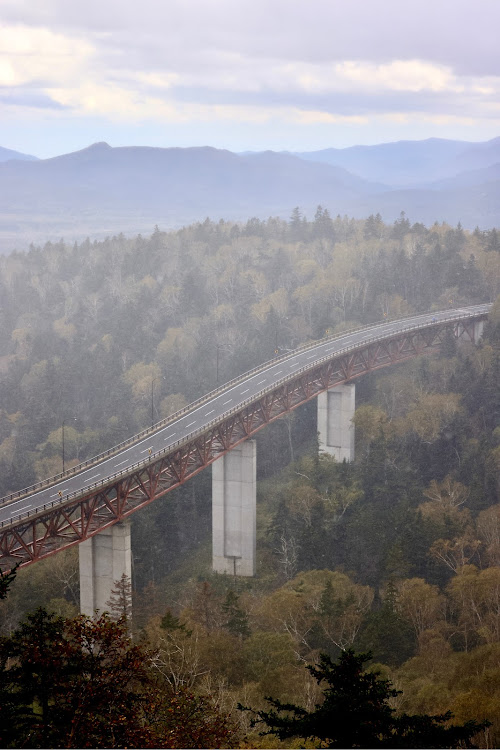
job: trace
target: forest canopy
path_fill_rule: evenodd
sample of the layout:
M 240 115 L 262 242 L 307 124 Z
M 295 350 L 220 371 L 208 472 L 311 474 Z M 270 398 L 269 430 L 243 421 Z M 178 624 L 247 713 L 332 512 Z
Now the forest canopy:
M 320 699 L 317 683 L 302 665 L 317 662 L 320 652 L 335 660 L 343 650 L 371 651 L 383 674 L 403 693 L 396 706 L 399 713 L 454 713 L 457 722 L 493 720 L 480 741 L 498 745 L 500 693 L 500 384 L 500 306 L 496 300 L 479 347 L 448 341 L 441 353 L 367 376 L 357 382 L 356 461 L 343 465 L 318 454 L 313 402 L 258 433 L 258 577 L 251 581 L 210 574 L 210 475 L 206 472 L 132 517 L 134 638 L 143 632 L 157 655 L 156 667 L 168 685 L 202 696 L 216 695 L 219 708 L 234 715 L 238 701 L 264 711 L 266 695 L 311 709 Z M 491 301 L 500 295 L 500 246 L 496 230 L 468 232 L 460 226 L 412 224 L 404 214 L 390 226 L 375 214 L 364 221 L 335 217 L 320 207 L 311 221 L 296 208 L 288 221 L 251 219 L 245 224 L 205 221 L 170 233 L 156 228 L 152 235 L 67 245 L 62 241 L 0 258 L 0 495 L 61 471 L 62 425 L 65 421 L 66 466 L 75 465 L 126 438 L 159 419 L 247 369 L 307 341 L 356 326 L 425 311 Z M 77 615 L 79 573 L 74 549 L 19 571 L 12 592 L 0 605 L 0 629 L 11 635 L 28 610 L 42 605 L 63 618 Z M 253 748 L 261 742 L 244 714 L 236 720 Z
M 411 224 L 406 215 L 387 227 L 378 215 L 359 222 L 342 216 L 333 220 L 326 209 L 319 206 L 313 221 L 306 220 L 297 207 L 288 221 L 250 219 L 245 225 L 207 220 L 168 234 L 156 228 L 151 237 L 126 238 L 122 235 L 69 246 L 62 241 L 0 257 L 0 496 L 61 470 L 61 424 L 67 418 L 67 454 L 74 464 L 141 430 L 149 423 L 151 382 L 155 381 L 153 418 L 163 417 L 222 382 L 273 356 L 276 347 L 283 351 L 342 328 L 448 306 L 493 300 L 500 291 L 499 245 L 496 231 L 468 233 L 459 226 Z M 23 454 L 22 464 L 13 459 Z

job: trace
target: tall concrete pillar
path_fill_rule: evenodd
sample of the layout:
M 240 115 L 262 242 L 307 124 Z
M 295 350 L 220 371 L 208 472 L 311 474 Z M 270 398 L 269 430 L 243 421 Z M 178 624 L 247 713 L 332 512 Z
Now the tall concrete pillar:
M 248 440 L 212 463 L 212 527 L 213 549 L 213 571 L 243 576 L 254 576 L 256 571 L 255 555 L 256 545 L 256 441 Z
M 472 342 L 477 344 L 483 335 L 484 325 L 484 321 L 482 320 L 473 322 L 471 331 L 470 326 L 466 327 L 463 323 L 459 322 L 456 330 L 457 340 L 459 345 L 465 343 Z
M 479 320 L 481 321 L 476 321 L 474 324 L 474 342 L 477 343 L 482 338 L 484 329 L 484 320 Z
M 317 401 L 317 422 L 319 437 L 319 445 L 320 451 L 334 456 L 337 461 L 342 462 L 345 458 L 348 462 L 354 460 L 354 425 L 352 421 L 355 409 L 355 385 L 347 384 L 334 387 L 325 392 L 319 394 Z
M 80 594 L 80 609 L 82 614 L 93 616 L 97 610 L 101 613 L 110 609 L 108 603 L 116 581 L 124 574 L 131 580 L 131 542 L 130 521 L 126 520 L 118 523 L 100 532 L 96 535 L 79 544 Z

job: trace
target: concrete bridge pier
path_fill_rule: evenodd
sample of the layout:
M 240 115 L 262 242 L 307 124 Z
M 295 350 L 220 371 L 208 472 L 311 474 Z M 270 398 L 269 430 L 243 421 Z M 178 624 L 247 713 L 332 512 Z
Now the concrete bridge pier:
M 345 384 L 333 387 L 326 391 L 319 394 L 317 401 L 317 421 L 319 437 L 319 448 L 321 452 L 331 454 L 338 462 L 354 460 L 354 425 L 352 421 L 355 410 L 355 384 Z
M 474 324 L 474 343 L 476 343 L 482 338 L 484 329 L 484 320 L 479 320 L 481 321 L 475 321 Z
M 79 544 L 80 594 L 80 612 L 92 617 L 97 609 L 101 613 L 109 610 L 109 600 L 116 581 L 121 579 L 123 573 L 131 580 L 131 540 L 130 521 L 126 520 L 104 529 L 97 534 Z
M 247 440 L 220 458 L 212 464 L 212 536 L 213 570 L 217 572 L 243 576 L 254 576 L 256 571 L 256 441 Z
M 472 326 L 464 324 L 460 322 L 457 324 L 456 331 L 457 338 L 459 343 L 468 342 L 470 341 L 476 345 L 483 336 L 484 324 L 484 320 L 480 320 L 472 322 Z

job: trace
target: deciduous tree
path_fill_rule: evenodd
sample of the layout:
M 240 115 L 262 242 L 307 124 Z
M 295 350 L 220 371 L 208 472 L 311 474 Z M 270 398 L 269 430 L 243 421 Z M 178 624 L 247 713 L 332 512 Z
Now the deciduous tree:
M 263 734 L 274 734 L 282 740 L 297 738 L 314 742 L 321 742 L 321 747 L 334 748 L 430 748 L 473 747 L 471 738 L 487 726 L 488 722 L 467 721 L 462 725 L 454 725 L 449 723 L 452 718 L 451 712 L 434 716 L 401 714 L 397 715 L 390 703 L 398 694 L 389 681 L 381 678 L 379 672 L 367 672 L 363 665 L 371 658 L 369 654 L 355 654 L 351 649 L 342 653 L 336 664 L 324 653 L 316 666 L 307 667 L 318 683 L 324 683 L 323 702 L 315 706 L 314 710 L 309 711 L 300 706 L 267 698 L 272 707 L 269 711 L 259 710 L 254 712 L 254 724 L 264 726 Z M 240 710 L 252 710 L 240 705 Z

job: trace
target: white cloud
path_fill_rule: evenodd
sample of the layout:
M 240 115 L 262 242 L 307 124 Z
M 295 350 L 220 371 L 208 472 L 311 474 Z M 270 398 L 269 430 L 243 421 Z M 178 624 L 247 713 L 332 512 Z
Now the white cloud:
M 0 84 L 6 86 L 18 86 L 26 84 L 61 81 L 71 81 L 87 66 L 96 52 L 89 43 L 81 39 L 54 32 L 44 28 L 33 28 L 17 25 L 0 27 Z
M 169 89 L 174 85 L 180 83 L 180 76 L 176 73 L 169 72 L 160 73 L 139 72 L 131 74 L 131 79 L 135 80 L 139 83 L 153 88 L 162 89 Z
M 449 67 L 441 66 L 419 60 L 395 60 L 389 63 L 377 65 L 355 61 L 347 61 L 336 65 L 336 72 L 340 79 L 345 79 L 364 88 L 374 87 L 396 91 L 404 91 L 419 92 L 424 90 L 437 91 L 451 90 L 456 91 L 462 89 L 457 84 L 456 79 Z
M 351 116 L 339 115 L 332 114 L 328 112 L 324 112 L 315 110 L 306 110 L 294 109 L 290 111 L 289 117 L 294 121 L 305 125 L 328 124 L 336 125 L 340 124 L 345 125 L 364 125 L 368 124 L 369 119 L 364 116 L 355 115 Z
M 176 59 L 170 54 L 181 55 L 181 67 L 185 68 L 189 59 L 199 51 L 223 50 L 242 53 L 254 59 L 274 57 L 283 60 L 338 62 L 346 59 L 369 60 L 377 64 L 396 59 L 423 59 L 474 74 L 497 74 L 499 69 L 498 34 L 500 10 L 497 0 L 403 0 L 301 0 L 147 0 L 86 0 L 82 3 L 63 0 L 2 0 L 0 11 L 7 22 L 50 28 L 73 35 L 78 31 L 92 36 L 107 31 L 122 49 L 122 35 L 126 34 L 130 45 L 140 52 L 143 68 L 159 57 L 164 61 Z
M 414 92 L 426 91 L 437 92 L 447 91 L 458 92 L 464 90 L 463 86 L 452 73 L 451 69 L 419 60 L 395 60 L 388 63 L 379 65 L 365 61 L 347 60 L 334 64 L 288 63 L 283 65 L 270 60 L 266 62 L 266 74 L 261 76 L 261 88 L 270 86 L 280 90 L 289 90 L 298 89 L 313 95 L 340 91 L 377 92 L 389 91 Z
M 179 102 L 174 99 L 142 94 L 140 90 L 129 89 L 116 85 L 99 84 L 89 81 L 75 88 L 51 88 L 46 91 L 53 100 L 81 115 L 101 115 L 115 121 L 126 121 L 130 122 L 153 121 L 168 123 L 185 123 L 191 121 L 205 121 L 224 120 L 229 121 L 237 119 L 247 122 L 266 122 L 278 114 L 279 110 L 257 107 L 230 105 L 207 105 Z
M 13 65 L 9 60 L 4 57 L 0 57 L 0 86 L 15 86 L 18 81 L 19 80 Z
M 444 5 L 455 8 L 455 15 L 445 19 L 440 13 L 424 30 L 421 4 L 436 7 L 429 0 L 409 1 L 405 14 L 394 0 L 380 0 L 387 12 L 371 0 L 312 0 L 309 5 L 290 0 L 186 0 L 169 0 L 169 4 L 151 0 L 86 0 L 86 4 L 55 0 L 3 0 L 1 14 L 11 21 L 0 28 L 0 87 L 19 91 L 19 96 L 3 99 L 3 113 L 19 112 L 24 93 L 27 108 L 50 99 L 74 117 L 99 117 L 109 122 L 204 123 L 294 123 L 307 127 L 333 125 L 368 127 L 375 119 L 405 126 L 414 118 L 441 126 L 450 123 L 476 123 L 497 117 L 500 98 L 500 75 L 484 57 L 488 75 L 462 73 L 458 65 L 458 20 L 468 18 L 463 0 L 442 0 Z M 485 21 L 482 45 L 469 33 L 467 55 L 473 47 L 479 55 L 492 46 Z M 446 19 L 450 32 L 436 41 Z M 478 4 L 494 8 L 487 0 L 477 0 Z

